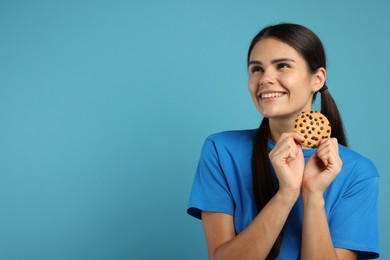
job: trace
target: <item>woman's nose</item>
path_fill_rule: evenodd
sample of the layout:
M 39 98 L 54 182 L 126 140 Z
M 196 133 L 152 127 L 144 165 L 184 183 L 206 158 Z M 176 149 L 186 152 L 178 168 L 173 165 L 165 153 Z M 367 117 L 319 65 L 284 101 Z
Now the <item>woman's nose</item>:
M 270 85 L 274 83 L 275 81 L 275 77 L 274 72 L 270 69 L 266 70 L 265 70 L 259 80 L 260 85 L 263 86 Z

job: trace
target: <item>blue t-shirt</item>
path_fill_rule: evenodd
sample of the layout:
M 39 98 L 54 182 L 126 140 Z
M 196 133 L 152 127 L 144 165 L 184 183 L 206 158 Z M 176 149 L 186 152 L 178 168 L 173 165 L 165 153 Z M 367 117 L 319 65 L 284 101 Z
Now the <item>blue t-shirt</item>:
M 215 134 L 208 137 L 203 146 L 192 189 L 187 213 L 197 218 L 201 219 L 201 211 L 219 212 L 233 215 L 235 230 L 237 234 L 247 227 L 257 215 L 253 190 L 251 160 L 252 156 L 253 144 L 257 129 L 253 130 L 229 131 Z M 333 243 L 336 248 L 342 248 L 359 251 L 359 258 L 367 259 L 379 257 L 378 225 L 377 218 L 378 184 L 379 175 L 375 166 L 371 161 L 344 146 L 339 145 L 339 153 L 343 163 L 342 170 L 336 178 L 324 193 L 326 213 Z M 300 196 L 291 211 L 284 227 L 282 246 L 278 259 L 299 259 L 301 246 L 303 207 Z M 303 149 L 305 161 L 314 153 L 316 149 Z M 269 144 L 270 151 L 275 146 L 271 140 Z

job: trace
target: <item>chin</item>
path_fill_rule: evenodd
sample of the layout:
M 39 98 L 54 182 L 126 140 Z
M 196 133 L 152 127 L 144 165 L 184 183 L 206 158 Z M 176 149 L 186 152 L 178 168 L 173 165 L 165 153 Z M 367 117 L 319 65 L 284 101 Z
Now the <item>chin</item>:
M 259 111 L 261 115 L 265 118 L 271 118 L 275 116 L 275 114 L 273 113 L 261 111 Z
M 279 119 L 285 118 L 290 116 L 290 114 L 282 113 L 274 111 L 273 112 L 267 111 L 269 112 L 260 112 L 263 117 L 266 118 L 270 119 L 273 118 L 281 118 Z

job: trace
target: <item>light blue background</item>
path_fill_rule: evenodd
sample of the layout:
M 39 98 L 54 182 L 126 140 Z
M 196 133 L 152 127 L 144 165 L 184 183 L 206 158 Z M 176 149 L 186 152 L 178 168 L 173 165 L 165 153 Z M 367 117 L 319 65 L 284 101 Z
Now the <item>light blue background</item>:
M 223 130 L 256 128 L 261 119 L 253 105 L 247 90 L 246 53 L 250 40 L 263 26 L 284 21 L 302 23 L 315 31 L 323 41 L 328 53 L 328 85 L 342 111 L 351 147 L 374 161 L 381 173 L 379 218 L 382 259 L 390 259 L 389 160 L 389 121 L 390 1 L 230 1 L 188 0 L 146 1 L 102 0 L 42 1 L 0 0 L 0 259 L 16 260 L 29 259 L 206 259 L 207 254 L 200 221 L 186 215 L 187 202 L 201 146 L 206 135 Z

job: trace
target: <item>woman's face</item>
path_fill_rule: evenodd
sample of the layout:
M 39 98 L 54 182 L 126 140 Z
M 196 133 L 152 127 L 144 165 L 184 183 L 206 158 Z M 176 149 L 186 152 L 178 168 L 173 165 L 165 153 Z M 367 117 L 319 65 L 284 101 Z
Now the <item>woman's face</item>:
M 322 68 L 313 74 L 310 73 L 305 60 L 294 48 L 274 38 L 264 38 L 255 44 L 250 55 L 249 62 L 249 81 L 248 83 L 251 96 L 255 105 L 260 113 L 267 118 L 279 118 L 290 119 L 296 116 L 300 112 L 311 109 L 313 94 L 321 88 L 325 81 L 326 75 L 326 71 Z

